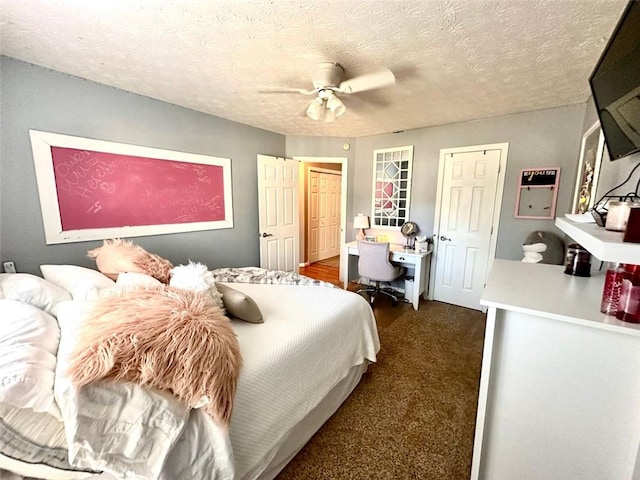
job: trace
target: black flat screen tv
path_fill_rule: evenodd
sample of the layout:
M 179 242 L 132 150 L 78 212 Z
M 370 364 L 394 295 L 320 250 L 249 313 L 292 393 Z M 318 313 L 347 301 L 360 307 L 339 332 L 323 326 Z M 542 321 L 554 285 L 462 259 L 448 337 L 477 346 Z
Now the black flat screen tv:
M 611 160 L 616 160 L 640 151 L 640 1 L 631 0 L 625 9 L 589 80 L 604 137 Z

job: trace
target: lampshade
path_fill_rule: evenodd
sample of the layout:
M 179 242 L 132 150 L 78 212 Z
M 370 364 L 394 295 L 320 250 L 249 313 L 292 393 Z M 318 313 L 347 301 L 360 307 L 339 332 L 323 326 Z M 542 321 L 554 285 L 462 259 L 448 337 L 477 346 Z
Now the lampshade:
M 363 215 L 359 215 L 354 218 L 354 221 L 353 228 L 358 228 L 362 229 L 371 227 L 370 226 L 369 224 L 369 220 L 368 216 Z
M 359 214 L 354 218 L 354 222 L 353 227 L 360 229 L 356 236 L 356 240 L 362 241 L 365 237 L 364 229 L 369 227 L 369 220 L 368 216 L 366 216 Z
M 323 114 L 324 107 L 324 103 L 322 99 L 316 98 L 310 102 L 308 107 L 306 111 L 306 115 L 310 118 L 314 120 L 320 120 Z
M 346 108 L 343 103 L 332 91 L 327 97 L 327 107 L 335 117 L 338 117 L 345 113 Z
M 327 108 L 323 108 L 323 115 L 322 119 L 325 123 L 329 123 L 334 121 L 335 120 L 335 116 L 332 111 Z M 326 101 L 325 104 L 326 106 Z
M 329 90 L 321 90 L 318 96 L 310 102 L 306 111 L 306 115 L 310 118 L 317 121 L 330 122 L 334 121 L 338 117 L 344 114 L 346 110 L 344 103 L 337 97 L 333 91 Z

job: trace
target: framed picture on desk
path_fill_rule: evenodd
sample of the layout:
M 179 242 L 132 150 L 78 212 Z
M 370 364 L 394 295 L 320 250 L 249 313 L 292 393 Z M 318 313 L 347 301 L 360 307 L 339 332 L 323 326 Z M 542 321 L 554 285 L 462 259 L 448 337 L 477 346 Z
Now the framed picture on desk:
M 364 239 L 365 241 L 372 242 L 376 242 L 376 237 L 374 236 L 365 236 Z

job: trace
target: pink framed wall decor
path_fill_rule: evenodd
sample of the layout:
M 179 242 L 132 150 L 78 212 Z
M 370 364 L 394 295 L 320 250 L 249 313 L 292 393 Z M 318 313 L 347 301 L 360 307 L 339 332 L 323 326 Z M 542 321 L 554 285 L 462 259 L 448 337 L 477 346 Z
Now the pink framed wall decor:
M 516 195 L 514 214 L 515 218 L 532 219 L 551 219 L 555 218 L 556 206 L 560 176 L 560 167 L 544 167 L 542 168 L 527 168 L 521 170 Z
M 231 179 L 231 160 L 227 159 L 96 140 L 31 130 L 30 134 L 46 240 L 47 244 L 66 243 L 111 238 L 153 235 L 233 227 Z

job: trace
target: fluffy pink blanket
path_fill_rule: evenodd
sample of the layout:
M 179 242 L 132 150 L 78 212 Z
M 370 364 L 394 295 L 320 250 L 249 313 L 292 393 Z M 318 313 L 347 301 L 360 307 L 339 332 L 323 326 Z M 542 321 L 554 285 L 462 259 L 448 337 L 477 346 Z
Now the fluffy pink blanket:
M 204 408 L 223 428 L 229 425 L 241 359 L 238 342 L 229 320 L 209 295 L 165 286 L 157 288 L 136 290 L 98 300 L 90 315 L 81 325 L 68 372 L 75 386 L 81 387 L 101 378 L 110 378 L 138 383 L 144 386 L 169 391 L 192 408 L 202 404 L 203 396 L 211 400 Z

